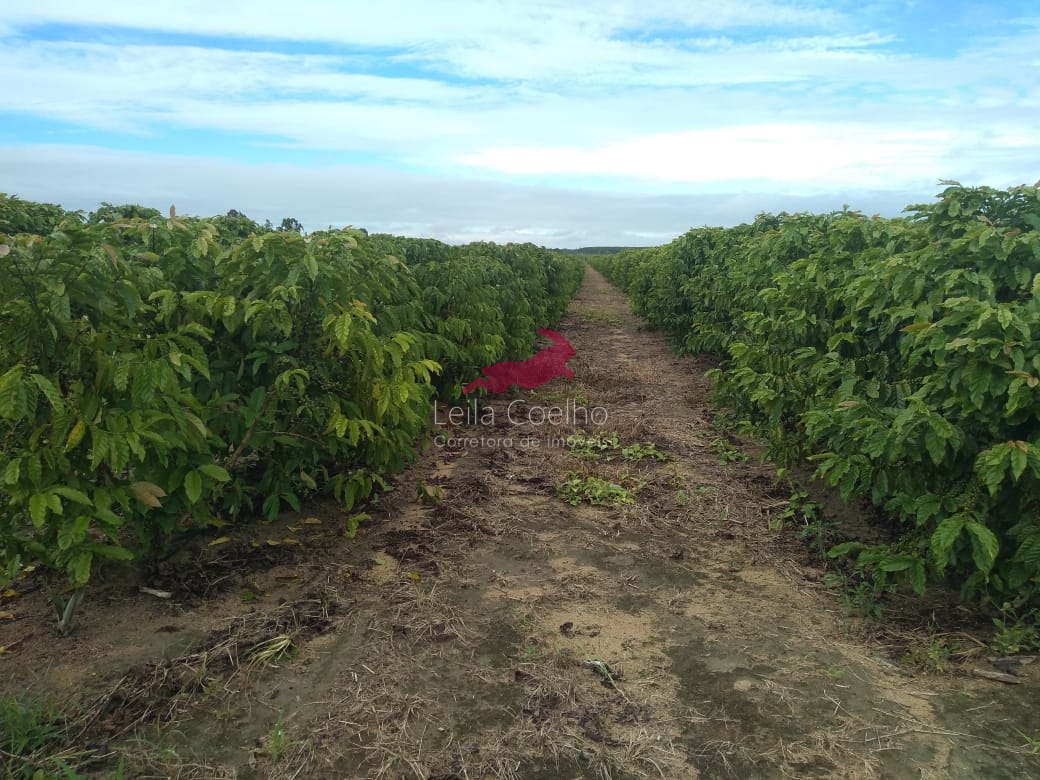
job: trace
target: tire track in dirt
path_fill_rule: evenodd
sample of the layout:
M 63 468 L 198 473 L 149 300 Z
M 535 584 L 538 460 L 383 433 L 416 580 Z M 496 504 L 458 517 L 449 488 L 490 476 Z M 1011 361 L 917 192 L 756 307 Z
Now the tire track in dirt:
M 619 294 L 591 269 L 559 329 L 575 348 L 574 381 L 554 380 L 535 391 L 480 398 L 482 420 L 440 426 L 434 433 L 457 439 L 484 438 L 484 446 L 444 447 L 435 445 L 368 511 L 372 518 L 351 542 L 329 532 L 343 524 L 343 511 L 324 503 L 257 534 L 294 535 L 294 559 L 238 575 L 227 597 L 159 604 L 138 600 L 131 618 L 124 584 L 103 583 L 87 612 L 91 621 L 68 657 L 41 642 L 17 657 L 6 679 L 38 669 L 67 685 L 104 682 L 96 723 L 115 717 L 112 703 L 147 702 L 163 738 L 124 734 L 106 748 L 123 756 L 134 777 L 459 778 L 914 778 L 1039 776 L 1038 760 L 1017 746 L 1015 728 L 1037 734 L 1035 675 L 1013 690 L 966 678 L 912 676 L 883 657 L 885 648 L 854 639 L 838 596 L 825 590 L 803 544 L 774 529 L 790 494 L 768 467 L 742 457 L 738 441 L 714 423 L 704 360 L 674 357 L 659 334 L 646 331 Z M 616 434 L 622 444 L 669 454 L 667 460 L 578 457 L 561 444 L 569 435 Z M 592 477 L 630 489 L 632 503 L 570 506 L 556 495 L 568 480 Z M 604 423 L 536 423 L 553 407 L 603 409 Z M 198 641 L 173 653 L 147 638 L 173 627 Z M 279 637 L 292 639 L 292 651 L 246 663 Z M 114 654 L 105 623 L 125 626 L 129 640 Z

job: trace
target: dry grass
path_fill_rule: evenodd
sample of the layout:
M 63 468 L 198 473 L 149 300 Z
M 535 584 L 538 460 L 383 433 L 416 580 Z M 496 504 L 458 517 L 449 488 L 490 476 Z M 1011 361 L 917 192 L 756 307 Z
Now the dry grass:
M 392 629 L 393 635 L 402 635 L 413 641 L 443 642 L 454 641 L 465 642 L 469 633 L 460 610 L 439 594 L 440 586 L 437 581 L 428 586 L 415 582 L 401 582 L 388 594 L 388 601 L 394 610 Z

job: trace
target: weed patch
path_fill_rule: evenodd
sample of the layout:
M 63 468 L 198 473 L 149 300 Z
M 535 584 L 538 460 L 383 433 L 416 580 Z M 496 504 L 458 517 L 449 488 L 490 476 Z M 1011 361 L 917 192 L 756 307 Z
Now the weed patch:
M 601 478 L 592 476 L 583 477 L 575 475 L 566 480 L 559 490 L 559 496 L 568 503 L 574 506 L 584 502 L 594 505 L 629 504 L 634 502 L 634 497 L 640 486 L 626 487 L 622 484 L 611 482 Z

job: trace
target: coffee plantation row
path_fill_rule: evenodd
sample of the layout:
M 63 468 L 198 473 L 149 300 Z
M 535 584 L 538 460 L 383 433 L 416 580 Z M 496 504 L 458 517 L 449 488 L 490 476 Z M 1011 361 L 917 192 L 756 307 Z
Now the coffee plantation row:
M 879 522 L 898 529 L 885 545 L 852 539 L 829 550 L 832 557 L 852 556 L 860 572 L 879 589 L 905 581 L 921 593 L 929 580 L 955 579 L 966 598 L 992 599 L 1016 608 L 1037 604 L 1040 575 L 1040 194 L 1035 185 L 1001 190 L 948 183 L 935 203 L 908 207 L 901 218 L 868 217 L 849 210 L 823 215 L 793 214 L 764 215 L 740 227 L 693 229 L 664 247 L 626 252 L 593 261 L 630 298 L 637 313 L 674 335 L 685 350 L 718 356 L 717 391 L 768 443 L 770 456 L 787 466 L 807 460 L 846 498 L 869 499 L 880 510 Z
M 161 553 L 179 532 L 261 515 L 272 518 L 312 494 L 332 495 L 350 511 L 407 463 L 426 434 L 434 395 L 451 398 L 486 365 L 531 354 L 536 328 L 554 325 L 579 286 L 584 266 L 579 259 L 526 244 L 450 246 L 437 241 L 368 234 L 356 228 L 316 231 L 266 230 L 237 212 L 209 219 L 188 218 L 139 207 L 104 205 L 88 216 L 0 194 L 0 479 L 5 499 L 0 508 L 0 581 L 12 578 L 30 560 L 66 571 L 71 588 L 84 586 L 99 561 Z M 346 531 L 353 534 L 358 515 L 349 515 Z

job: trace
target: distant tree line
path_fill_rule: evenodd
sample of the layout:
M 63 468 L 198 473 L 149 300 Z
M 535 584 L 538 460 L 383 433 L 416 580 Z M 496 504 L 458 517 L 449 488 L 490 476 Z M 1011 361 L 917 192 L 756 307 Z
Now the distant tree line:
M 111 222 L 121 219 L 164 219 L 165 215 L 156 209 L 135 204 L 114 205 L 105 201 L 94 211 L 84 216 L 82 212 L 69 211 L 58 205 L 21 200 L 16 196 L 0 193 L 0 232 L 12 235 L 20 233 L 47 235 L 54 231 L 62 220 L 71 217 L 92 225 Z M 212 217 L 208 220 L 216 225 L 220 235 L 227 239 L 243 239 L 252 234 L 271 232 L 293 232 L 301 234 L 305 231 L 303 226 L 295 217 L 284 217 L 276 228 L 269 219 L 261 225 L 236 209 L 230 209 L 226 215 Z
M 649 247 L 619 246 L 599 246 L 595 247 L 584 247 L 576 249 L 559 249 L 555 250 L 563 253 L 600 256 L 615 254 L 625 250 L 644 249 Z

